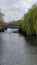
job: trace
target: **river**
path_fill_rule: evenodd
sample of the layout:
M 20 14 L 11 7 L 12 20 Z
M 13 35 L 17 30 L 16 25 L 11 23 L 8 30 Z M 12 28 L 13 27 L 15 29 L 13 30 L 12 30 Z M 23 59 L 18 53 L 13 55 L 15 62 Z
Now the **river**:
M 0 33 L 0 65 L 37 65 L 37 46 L 35 45 L 37 43 L 37 38 L 35 38 L 35 39 L 34 38 L 29 38 L 29 37 L 27 39 L 23 35 L 20 35 L 19 33 L 16 33 L 14 32 L 16 30 L 17 31 L 17 29 L 7 29 L 5 32 Z M 34 43 L 32 44 L 32 43 Z M 34 39 L 34 40 L 33 39 Z

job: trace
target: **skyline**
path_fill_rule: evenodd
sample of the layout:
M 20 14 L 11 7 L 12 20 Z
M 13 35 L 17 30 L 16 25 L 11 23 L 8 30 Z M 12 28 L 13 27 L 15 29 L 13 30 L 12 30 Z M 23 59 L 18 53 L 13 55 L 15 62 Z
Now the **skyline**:
M 33 4 L 37 3 L 37 0 L 1 0 L 0 3 L 0 8 L 2 13 L 4 13 L 5 17 L 4 15 L 4 19 L 7 23 L 8 22 L 15 20 L 21 19 L 23 16 L 28 10 L 29 9 L 33 6 L 31 5 L 35 5 Z

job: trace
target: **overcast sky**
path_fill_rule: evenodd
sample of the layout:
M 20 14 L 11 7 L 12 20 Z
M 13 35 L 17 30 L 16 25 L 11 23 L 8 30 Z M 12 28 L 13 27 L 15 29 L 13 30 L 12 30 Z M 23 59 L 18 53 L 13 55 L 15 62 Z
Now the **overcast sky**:
M 8 22 L 12 20 L 17 20 L 23 17 L 24 13 L 26 13 L 27 12 L 29 8 L 31 8 L 32 5 L 36 3 L 37 3 L 37 0 L 0 0 L 0 8 L 2 12 L 3 12 L 5 16 L 4 17 L 5 21 Z

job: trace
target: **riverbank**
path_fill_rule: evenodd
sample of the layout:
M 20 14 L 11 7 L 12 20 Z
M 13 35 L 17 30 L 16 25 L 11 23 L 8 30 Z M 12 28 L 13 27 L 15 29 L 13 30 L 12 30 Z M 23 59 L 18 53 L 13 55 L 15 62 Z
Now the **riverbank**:
M 4 32 L 7 28 L 6 29 L 6 24 L 2 22 L 0 22 L 0 32 Z

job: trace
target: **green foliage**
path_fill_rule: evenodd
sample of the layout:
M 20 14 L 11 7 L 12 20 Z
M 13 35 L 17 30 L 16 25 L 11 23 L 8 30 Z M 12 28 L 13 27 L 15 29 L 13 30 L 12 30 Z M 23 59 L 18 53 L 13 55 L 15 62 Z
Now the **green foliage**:
M 35 7 L 31 7 L 33 8 L 29 10 L 28 13 L 27 12 L 24 16 L 24 21 L 20 21 L 19 24 L 19 29 L 22 30 L 25 32 L 26 30 L 27 35 L 35 35 L 36 34 L 37 36 L 37 6 Z M 21 28 L 22 28 L 23 29 L 21 29 Z
M 5 24 L 3 19 L 3 15 L 0 11 L 0 30 L 1 32 L 4 28 Z
M 12 21 L 8 23 L 10 24 L 8 25 L 17 26 L 18 26 L 18 22 L 16 21 Z

